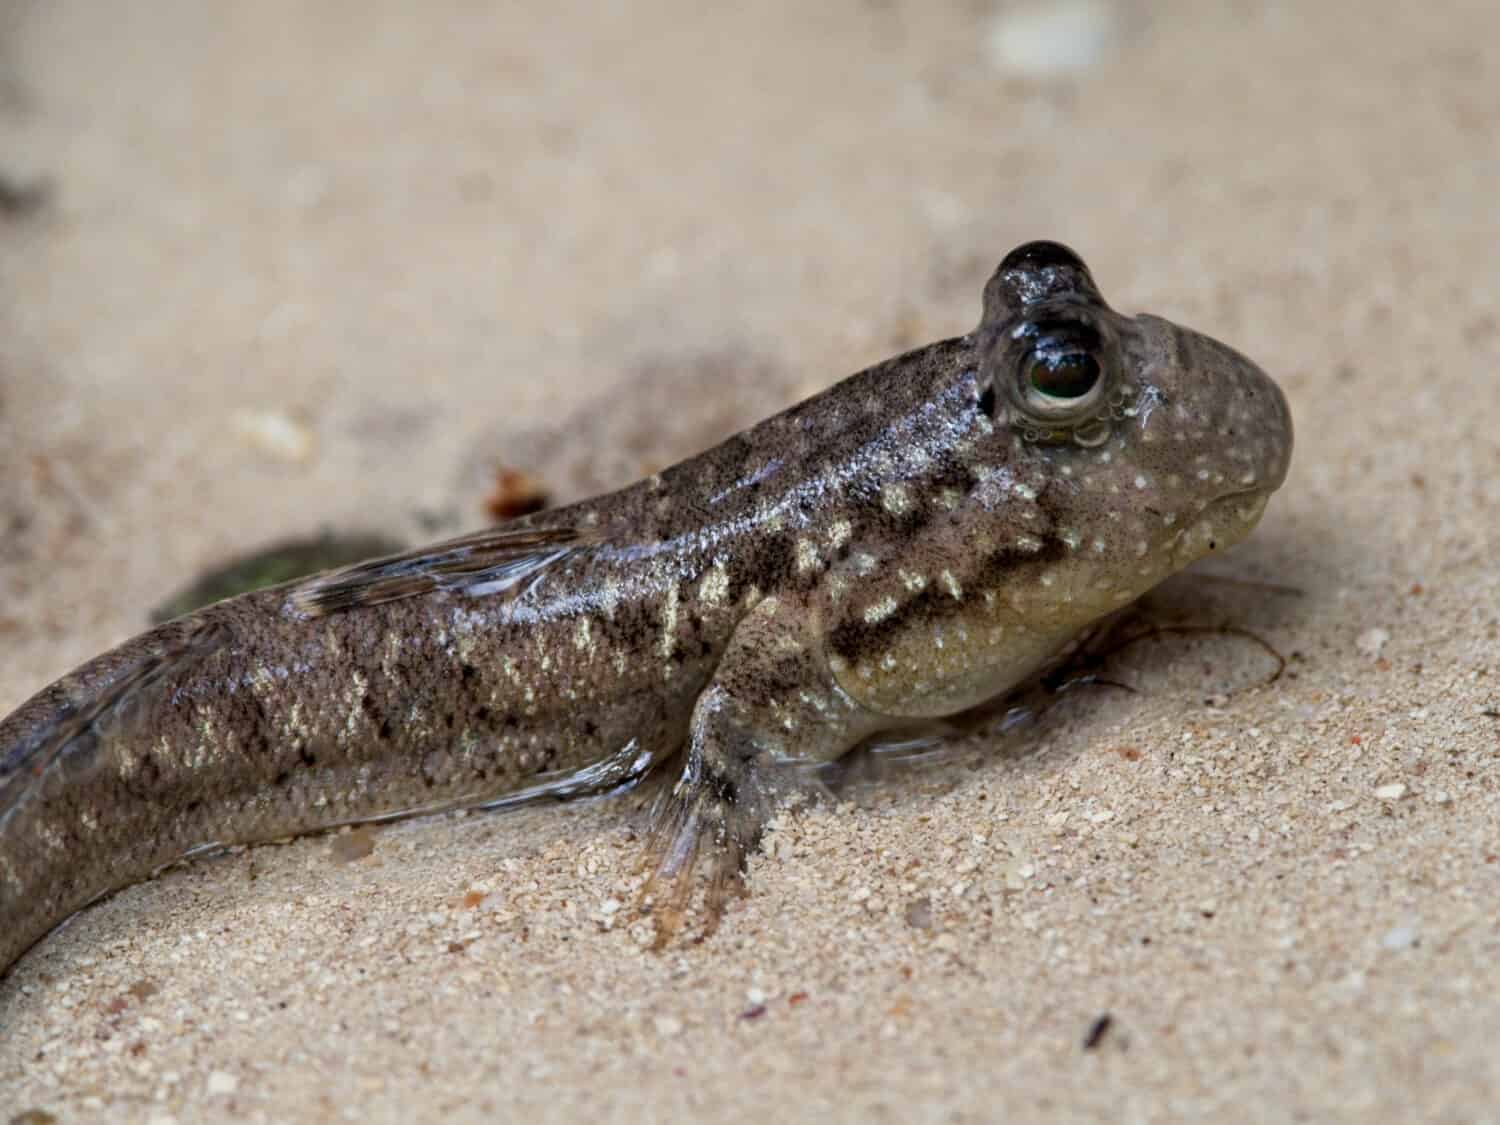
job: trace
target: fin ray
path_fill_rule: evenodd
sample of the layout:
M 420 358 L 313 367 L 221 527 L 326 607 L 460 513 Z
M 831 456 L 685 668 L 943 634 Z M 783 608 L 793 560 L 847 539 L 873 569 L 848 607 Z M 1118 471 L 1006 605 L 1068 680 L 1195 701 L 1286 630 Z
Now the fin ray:
M 515 590 L 522 582 L 600 540 L 579 528 L 497 528 L 486 530 L 406 552 L 362 562 L 320 575 L 295 586 L 288 594 L 288 606 L 301 617 L 320 617 L 445 590 L 476 597 Z

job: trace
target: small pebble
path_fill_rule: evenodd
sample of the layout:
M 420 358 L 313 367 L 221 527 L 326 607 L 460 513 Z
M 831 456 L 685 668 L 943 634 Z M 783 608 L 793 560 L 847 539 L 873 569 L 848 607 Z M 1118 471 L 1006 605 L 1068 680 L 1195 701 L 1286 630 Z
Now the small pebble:
M 330 852 L 335 861 L 342 863 L 354 862 L 367 857 L 372 854 L 375 848 L 375 829 L 367 825 L 358 827 L 335 836 L 330 846 Z
M 237 410 L 232 416 L 231 423 L 235 433 L 260 452 L 280 461 L 291 463 L 305 463 L 311 458 L 314 447 L 314 437 L 309 427 L 278 411 Z
M 905 912 L 905 919 L 908 925 L 915 929 L 924 930 L 931 929 L 933 923 L 931 901 L 929 897 L 923 896 L 908 903 Z
M 1374 792 L 1376 799 L 1393 802 L 1399 800 L 1407 794 L 1407 786 L 1402 783 L 1394 783 L 1377 787 Z
M 1105 0 L 1048 0 L 1044 2 L 1004 10 L 993 21 L 986 42 L 986 55 L 992 66 L 1001 73 L 1036 78 L 1055 77 L 1085 70 L 1097 63 L 1120 36 L 1121 27 L 1115 6 Z
M 233 1095 L 238 1089 L 238 1079 L 233 1075 L 223 1071 L 215 1070 L 209 1074 L 206 1088 L 208 1096 L 225 1095 Z
M 1381 944 L 1385 949 L 1395 952 L 1403 951 L 1410 948 L 1416 944 L 1418 939 L 1417 929 L 1413 926 L 1405 925 L 1392 928 L 1381 938 Z
M 1366 630 L 1360 634 L 1356 641 L 1356 647 L 1361 654 L 1372 660 L 1378 658 L 1390 638 L 1390 634 L 1386 629 L 1375 627 Z
M 502 521 L 543 510 L 549 502 L 549 493 L 539 480 L 529 474 L 519 470 L 503 467 L 497 469 L 494 488 L 485 501 L 485 510 L 493 520 Z

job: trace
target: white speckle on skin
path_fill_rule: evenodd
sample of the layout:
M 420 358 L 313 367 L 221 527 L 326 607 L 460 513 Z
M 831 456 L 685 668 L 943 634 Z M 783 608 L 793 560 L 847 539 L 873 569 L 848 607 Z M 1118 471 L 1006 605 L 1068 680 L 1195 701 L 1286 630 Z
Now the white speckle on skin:
M 878 566 L 878 559 L 871 553 L 862 551 L 857 553 L 853 556 L 853 563 L 856 573 L 862 576 L 868 576 L 874 573 Z
M 1149 480 L 1144 474 L 1138 474 L 1134 479 L 1133 483 L 1135 488 L 1139 490 L 1145 490 L 1149 485 Z
M 961 585 L 950 570 L 946 569 L 941 572 L 940 578 L 943 586 L 950 596 L 956 600 L 962 599 L 963 593 Z
M 1106 550 L 1106 542 L 1101 538 L 1095 538 L 1092 542 L 1091 546 L 1093 551 L 1098 554 L 1103 554 Z
M 1036 489 L 1030 485 L 1023 482 L 1016 482 L 1012 488 L 1012 492 L 1018 497 L 1028 502 L 1036 500 L 1038 494 Z
M 795 545 L 797 570 L 801 574 L 808 574 L 818 566 L 818 554 L 815 545 L 809 540 L 805 538 L 798 538 Z
M 663 603 L 661 645 L 662 656 L 669 660 L 676 646 L 679 603 L 678 591 L 675 582 L 668 588 Z
M 574 634 L 574 646 L 581 651 L 587 651 L 591 649 L 592 645 L 591 627 L 590 618 L 585 614 L 580 614 L 575 625 Z
M 898 605 L 894 597 L 888 596 L 873 604 L 864 611 L 864 620 L 867 624 L 874 625 L 890 617 L 896 612 Z
M 1080 534 L 1077 530 L 1070 528 L 1062 528 L 1059 532 L 1059 537 L 1066 545 L 1071 550 L 1075 550 L 1081 545 L 1082 539 Z
M 883 485 L 881 490 L 883 507 L 893 515 L 904 515 L 911 508 L 911 498 L 909 489 L 904 484 L 897 483 Z
M 391 676 L 398 661 L 402 646 L 402 638 L 396 630 L 390 630 L 385 633 L 382 653 L 381 666 L 382 670 L 387 677 Z
M 606 617 L 613 620 L 621 598 L 621 590 L 618 580 L 612 576 L 607 576 L 599 582 L 598 591 L 599 604 Z
M 835 549 L 841 548 L 848 542 L 852 535 L 852 525 L 848 519 L 838 519 L 829 528 L 829 539 L 831 546 Z
M 826 714 L 829 710 L 829 703 L 826 697 L 816 693 L 803 690 L 797 693 L 801 702 L 821 714 Z M 832 661 L 830 657 L 830 666 L 832 666 Z
M 1039 552 L 1043 547 L 1043 542 L 1039 538 L 1029 535 L 1021 535 L 1016 538 L 1015 545 L 1019 550 L 1031 553 Z
M 365 676 L 357 670 L 352 670 L 351 675 L 351 687 L 345 694 L 345 700 L 348 710 L 344 731 L 346 738 L 352 738 L 363 715 L 361 704 L 368 692 L 368 682 Z
M 911 592 L 919 592 L 924 589 L 927 583 L 926 577 L 919 573 L 910 572 L 903 569 L 898 571 L 898 575 L 904 586 Z
M 699 596 L 702 603 L 708 607 L 717 608 L 723 605 L 727 597 L 729 589 L 729 580 L 724 563 L 720 559 L 705 574 L 700 583 Z

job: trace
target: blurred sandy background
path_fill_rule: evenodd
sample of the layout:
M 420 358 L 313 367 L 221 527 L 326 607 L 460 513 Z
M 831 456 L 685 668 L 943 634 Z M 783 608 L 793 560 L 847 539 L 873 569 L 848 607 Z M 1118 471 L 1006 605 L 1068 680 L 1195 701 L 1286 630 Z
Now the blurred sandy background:
M 1181 579 L 1156 600 L 1160 615 L 1250 628 L 1292 657 L 1287 676 L 1265 688 L 1266 655 L 1234 638 L 1171 639 L 1130 650 L 1116 671 L 1141 692 L 1076 692 L 1030 730 L 959 768 L 897 779 L 849 804 L 788 812 L 752 869 L 752 895 L 711 942 L 651 955 L 630 915 L 640 802 L 411 823 L 377 833 L 370 856 L 324 837 L 201 863 L 115 897 L 38 948 L 0 987 L 0 1122 L 34 1109 L 68 1122 L 606 1119 L 1484 1121 L 1500 1106 L 1500 389 L 1500 137 L 1500 10 L 1490 3 L 1005 3 L 829 0 L 820 4 L 252 2 L 0 3 L 0 180 L 52 184 L 45 204 L 0 211 L 0 711 L 144 625 L 149 609 L 204 568 L 288 534 L 375 528 L 413 537 L 473 526 L 497 459 L 532 470 L 566 499 L 664 464 L 896 350 L 973 327 L 981 283 L 1012 244 L 1044 235 L 1075 245 L 1116 307 L 1173 317 L 1243 348 L 1284 382 L 1300 429 L 1295 470 L 1256 537 L 1212 572 L 1273 587 Z

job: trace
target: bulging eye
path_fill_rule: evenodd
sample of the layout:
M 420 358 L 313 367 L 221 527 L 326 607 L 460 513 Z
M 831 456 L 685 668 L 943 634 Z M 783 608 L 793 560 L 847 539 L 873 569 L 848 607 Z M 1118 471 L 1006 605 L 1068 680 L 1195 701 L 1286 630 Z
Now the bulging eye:
M 1092 413 L 1105 384 L 1104 344 L 1097 330 L 1080 320 L 1025 325 L 1018 333 L 1017 343 L 1022 346 L 1016 366 L 1016 398 L 1023 411 L 1042 423 L 1075 424 Z
M 1038 350 L 1030 352 L 1026 358 L 1024 376 L 1032 391 L 1047 398 L 1062 400 L 1077 400 L 1092 391 L 1103 374 L 1096 358 L 1088 352 L 1079 350 Z

